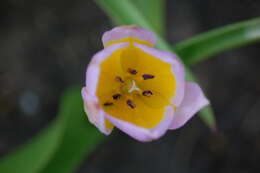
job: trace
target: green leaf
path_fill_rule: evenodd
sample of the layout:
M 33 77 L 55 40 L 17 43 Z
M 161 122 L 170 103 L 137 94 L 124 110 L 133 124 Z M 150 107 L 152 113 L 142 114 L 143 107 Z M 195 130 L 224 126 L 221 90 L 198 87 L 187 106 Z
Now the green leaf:
M 228 25 L 221 28 L 215 29 L 206 33 L 201 34 L 190 39 L 183 41 L 179 43 L 174 46 L 174 50 L 181 56 L 186 64 L 193 64 L 199 62 L 208 58 L 211 56 L 229 49 L 235 48 L 241 46 L 258 41 L 260 41 L 260 18 L 256 18 L 250 20 L 233 24 Z
M 53 155 L 58 146 L 59 142 L 61 138 L 62 126 L 62 118 L 64 117 L 59 117 L 58 119 L 51 123 L 49 127 L 45 129 L 41 132 L 35 137 L 30 140 L 27 144 L 20 146 L 18 150 L 8 155 L 2 159 L 0 161 L 0 172 L 7 173 L 33 173 L 37 172 L 43 168 L 51 158 Z
M 96 0 L 96 1 L 101 8 L 108 14 L 111 19 L 116 18 L 122 24 L 128 25 L 135 24 L 139 24 L 143 26 L 143 27 L 147 29 L 151 29 L 149 25 L 146 20 L 142 17 L 140 17 L 141 15 L 140 13 L 132 3 L 128 0 L 119 1 L 117 0 Z
M 156 33 L 155 30 L 151 24 L 150 25 L 151 21 L 147 21 L 140 11 L 128 0 L 96 0 L 96 1 L 100 6 L 100 7 L 104 9 L 111 18 L 116 18 L 122 22 L 122 24 L 136 24 L 142 26 L 142 27 L 147 29 Z M 207 125 L 212 129 L 213 129 L 216 123 L 214 117 L 213 111 L 202 111 L 198 114 L 206 124 Z M 157 47 L 163 50 L 172 51 L 173 51 L 168 43 L 163 39 L 157 35 Z M 191 81 L 196 81 L 194 76 L 190 70 L 186 67 L 186 78 Z
M 200 111 L 200 116 L 203 122 L 214 132 L 218 131 L 217 130 L 217 126 L 216 121 L 214 116 L 208 116 L 210 115 L 214 115 L 212 108 L 209 106 L 205 107 Z
M 235 24 L 231 24 L 199 35 L 175 45 L 174 50 L 181 56 L 185 63 L 189 65 L 194 64 L 211 57 L 211 56 L 224 51 L 230 49 L 238 47 L 252 43 L 260 40 L 260 18 L 256 18 L 247 21 L 241 22 Z M 211 116 L 213 111 L 210 107 L 206 107 L 200 112 L 202 120 L 208 124 L 212 129 L 216 129 L 216 124 L 213 116 Z M 187 72 L 189 80 L 194 80 L 191 73 Z
M 82 100 L 80 96 L 80 88 L 68 90 L 62 100 L 58 117 L 49 126 L 28 142 L 20 147 L 18 150 L 0 160 L 0 172 L 7 173 L 33 173 L 46 172 L 50 173 L 55 171 L 60 172 L 70 172 L 78 165 L 84 154 L 87 154 L 95 148 L 96 144 L 102 141 L 104 137 L 93 127 L 87 122 L 86 117 L 83 112 Z
M 74 172 L 76 167 L 80 164 L 81 160 L 87 155 L 91 153 L 98 145 L 101 142 L 105 139 L 105 136 L 98 131 L 98 129 L 89 123 L 83 109 L 82 99 L 80 93 L 80 89 L 70 91 L 65 103 L 62 108 L 68 114 L 68 118 L 66 123 L 66 127 L 64 133 L 64 135 L 57 151 L 52 159 L 44 169 L 39 173 L 67 173 Z
M 164 35 L 165 31 L 165 11 L 166 13 L 165 6 L 165 0 L 130 0 L 138 10 L 139 11 L 140 11 L 147 21 L 149 21 L 157 34 L 162 35 L 160 36 Z
M 59 135 L 60 127 L 52 125 L 49 128 L 45 130 L 36 137 L 31 140 L 27 144 L 20 147 L 20 149 L 4 158 L 0 160 L 0 172 L 7 173 L 33 173 L 37 172 L 43 168 L 47 163 L 50 159 L 57 147 L 57 146 L 59 139 Z

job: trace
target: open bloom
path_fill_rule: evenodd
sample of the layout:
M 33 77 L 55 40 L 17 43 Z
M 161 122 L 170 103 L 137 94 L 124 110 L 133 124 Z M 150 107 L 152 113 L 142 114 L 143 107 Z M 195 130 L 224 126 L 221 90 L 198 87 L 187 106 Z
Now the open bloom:
M 87 69 L 86 76 L 86 85 L 82 90 L 82 95 L 84 102 L 84 107 L 90 122 L 94 124 L 100 131 L 107 135 L 110 134 L 114 126 L 121 130 L 132 137 L 140 141 L 150 141 L 159 138 L 169 129 L 175 129 L 180 127 L 186 123 L 194 114 L 209 103 L 198 84 L 191 82 L 186 82 L 184 68 L 183 64 L 175 54 L 159 50 L 153 47 L 156 41 L 155 35 L 151 32 L 137 26 L 121 26 L 105 32 L 102 38 L 103 44 L 105 48 L 96 54 L 92 59 Z

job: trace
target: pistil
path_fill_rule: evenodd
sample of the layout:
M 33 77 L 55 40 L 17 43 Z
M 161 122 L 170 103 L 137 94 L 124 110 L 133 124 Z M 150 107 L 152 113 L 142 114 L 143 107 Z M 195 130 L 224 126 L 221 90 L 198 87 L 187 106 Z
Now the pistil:
M 145 90 L 143 91 L 139 88 L 138 87 L 135 81 L 130 76 L 127 78 L 123 80 L 121 77 L 117 76 L 115 78 L 116 81 L 121 83 L 122 84 L 120 88 L 121 91 L 119 92 L 122 94 L 117 93 L 113 95 L 112 96 L 113 100 L 117 100 L 121 98 L 124 95 L 131 98 L 133 97 L 130 95 L 136 95 L 134 94 L 141 95 L 148 97 L 151 97 L 153 94 L 153 92 L 149 90 Z M 132 100 L 127 98 L 126 103 L 129 107 L 133 109 L 137 107 L 136 106 Z M 152 79 L 156 76 L 149 74 L 143 74 L 142 76 L 144 80 Z M 135 75 L 138 73 L 137 70 L 129 68 L 128 69 L 128 73 L 132 74 L 130 75 Z M 105 105 L 103 106 L 110 106 L 114 104 L 111 102 L 107 102 L 103 104 Z
M 140 90 L 137 86 L 135 81 L 133 79 L 132 84 L 131 88 L 127 91 L 130 93 L 132 93 L 134 91 L 139 91 Z
M 137 86 L 135 81 L 129 78 L 129 79 L 126 80 L 124 85 L 123 85 L 121 89 L 123 91 L 121 92 L 127 93 L 131 93 L 135 91 L 139 91 L 140 90 Z

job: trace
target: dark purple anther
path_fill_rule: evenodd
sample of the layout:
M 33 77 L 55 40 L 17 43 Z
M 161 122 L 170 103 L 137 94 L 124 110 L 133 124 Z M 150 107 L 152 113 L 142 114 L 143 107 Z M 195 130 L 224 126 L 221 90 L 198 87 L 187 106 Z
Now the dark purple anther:
M 121 77 L 117 76 L 116 77 L 115 79 L 117 82 L 124 83 L 123 79 Z
M 142 76 L 144 80 L 151 79 L 155 78 L 154 77 L 154 75 L 147 74 L 143 74 Z
M 152 91 L 148 90 L 146 90 L 142 92 L 143 96 L 145 96 L 149 97 L 153 95 Z
M 132 108 L 133 110 L 136 106 L 131 100 L 127 100 L 127 102 L 126 102 L 128 106 Z
M 112 106 L 114 104 L 111 102 L 107 102 L 102 105 L 106 106 Z
M 112 96 L 114 100 L 120 99 L 121 98 L 121 94 L 115 94 Z
M 130 74 L 135 75 L 137 74 L 137 70 L 129 68 L 128 71 Z

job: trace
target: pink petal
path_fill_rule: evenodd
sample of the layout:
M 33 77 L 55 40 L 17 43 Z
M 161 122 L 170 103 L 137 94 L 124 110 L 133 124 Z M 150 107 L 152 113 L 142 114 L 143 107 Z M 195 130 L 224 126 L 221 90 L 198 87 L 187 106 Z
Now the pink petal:
M 108 43 L 115 40 L 120 40 L 124 38 L 133 37 L 137 39 L 142 40 L 149 42 L 154 45 L 156 42 L 156 38 L 155 34 L 150 31 L 146 30 L 135 25 L 130 25 L 132 26 L 124 26 L 116 27 L 111 30 L 104 33 L 102 37 L 102 41 L 104 46 Z
M 171 124 L 169 129 L 176 129 L 184 125 L 188 120 L 192 118 L 193 114 L 194 115 L 201 109 L 205 106 L 209 104 L 209 102 L 203 93 L 203 92 L 197 83 L 191 82 L 186 82 L 185 91 L 185 95 L 183 100 L 179 108 L 178 107 L 175 113 Z
M 165 115 L 163 120 L 155 127 L 150 129 L 142 128 L 122 120 L 120 120 L 111 116 L 107 114 L 105 114 L 106 118 L 113 124 L 118 128 L 133 138 L 142 142 L 146 142 L 154 140 L 159 138 L 163 135 L 164 135 L 167 130 L 168 129 L 171 122 L 172 122 L 174 111 L 172 106 L 167 106 L 165 109 Z
M 176 81 L 176 91 L 175 95 L 172 99 L 171 104 L 175 106 L 179 106 L 183 100 L 185 87 L 185 75 L 184 66 L 177 56 L 174 54 L 164 51 L 159 50 L 148 46 L 136 43 L 134 45 L 139 48 L 145 52 L 154 56 L 155 57 L 159 58 L 159 59 L 172 65 L 172 71 L 175 77 Z
M 83 87 L 81 93 L 82 91 L 82 95 L 84 103 L 84 109 L 90 122 L 96 126 L 101 132 L 107 135 L 108 135 L 111 133 L 112 129 L 107 129 L 105 125 L 105 115 L 104 117 L 105 112 L 101 109 L 98 103 L 98 101 L 97 97 L 93 96 L 89 94 L 87 88 Z
M 124 47 L 128 46 L 128 43 L 121 43 L 119 44 L 115 44 L 108 47 L 97 53 L 91 60 L 86 72 L 86 85 L 87 86 L 82 89 L 82 95 L 84 102 L 84 108 L 90 122 L 94 124 L 100 131 L 107 135 L 110 134 L 110 133 L 112 129 L 106 129 L 105 124 L 105 115 L 104 117 L 105 112 L 101 109 L 98 103 L 98 98 L 96 95 L 96 90 L 98 82 L 100 70 L 99 66 L 102 61 L 109 57 L 115 51 Z

